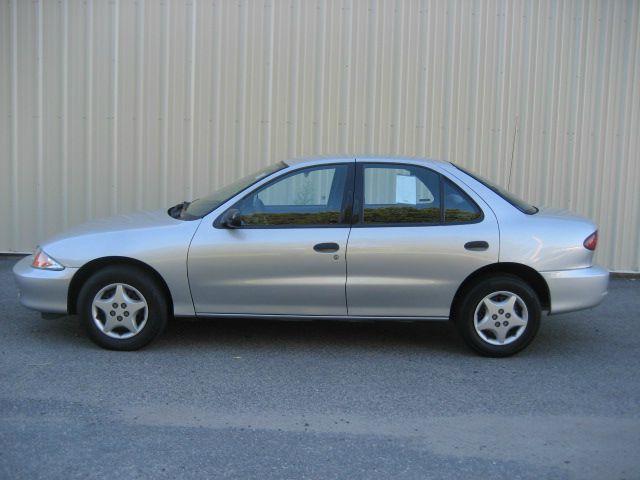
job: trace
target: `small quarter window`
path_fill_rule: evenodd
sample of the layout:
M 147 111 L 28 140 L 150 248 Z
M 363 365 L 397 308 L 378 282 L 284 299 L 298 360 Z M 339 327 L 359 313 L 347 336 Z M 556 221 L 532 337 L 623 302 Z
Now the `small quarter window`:
M 468 195 L 448 180 L 444 180 L 444 222 L 448 224 L 451 223 L 464 223 L 475 222 L 481 218 L 482 214 L 478 206 L 470 199 Z

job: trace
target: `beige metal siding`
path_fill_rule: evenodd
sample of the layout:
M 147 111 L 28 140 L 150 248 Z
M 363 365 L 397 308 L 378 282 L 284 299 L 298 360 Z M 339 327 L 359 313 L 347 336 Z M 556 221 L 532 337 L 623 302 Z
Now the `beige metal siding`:
M 537 204 L 566 207 L 596 219 L 602 232 L 597 260 L 613 270 L 640 272 L 640 3 L 636 1 L 314 1 L 0 0 L 0 251 L 26 251 L 51 234 L 90 218 L 132 210 L 164 207 L 197 196 L 271 162 L 291 157 L 338 153 L 414 155 L 448 159 L 475 170 Z

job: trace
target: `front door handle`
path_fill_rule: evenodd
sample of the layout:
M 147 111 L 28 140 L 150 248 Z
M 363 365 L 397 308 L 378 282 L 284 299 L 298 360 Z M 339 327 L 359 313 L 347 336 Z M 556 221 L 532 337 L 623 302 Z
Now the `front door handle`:
M 313 247 L 316 252 L 325 253 L 331 253 L 335 252 L 339 250 L 339 245 L 336 243 L 331 242 L 329 243 L 321 243 L 317 244 Z
M 488 242 L 484 241 L 472 241 L 465 243 L 464 247 L 468 250 L 473 251 L 482 251 L 486 250 L 490 247 L 489 246 Z

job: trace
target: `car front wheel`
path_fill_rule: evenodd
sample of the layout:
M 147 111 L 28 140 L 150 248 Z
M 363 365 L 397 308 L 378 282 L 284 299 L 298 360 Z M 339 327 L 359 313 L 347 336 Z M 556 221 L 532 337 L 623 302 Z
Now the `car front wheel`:
M 167 303 L 160 287 L 152 276 L 140 268 L 124 266 L 112 266 L 99 271 L 89 278 L 81 290 L 78 302 L 78 313 L 90 338 L 101 347 L 114 350 L 136 350 L 146 345 L 162 332 L 167 323 L 168 313 Z
M 470 289 L 464 297 L 456 313 L 456 319 L 460 333 L 467 344 L 481 355 L 500 357 L 512 355 L 523 349 L 533 340 L 540 326 L 541 308 L 540 302 L 534 290 L 518 277 L 510 275 L 499 275 L 483 279 Z

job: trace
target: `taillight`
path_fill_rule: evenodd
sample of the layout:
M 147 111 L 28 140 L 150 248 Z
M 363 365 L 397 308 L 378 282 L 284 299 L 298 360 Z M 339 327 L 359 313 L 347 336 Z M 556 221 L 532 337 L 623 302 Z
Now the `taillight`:
M 590 235 L 585 239 L 583 243 L 584 247 L 588 249 L 588 250 L 595 251 L 597 245 L 598 239 L 598 232 L 596 231 Z

